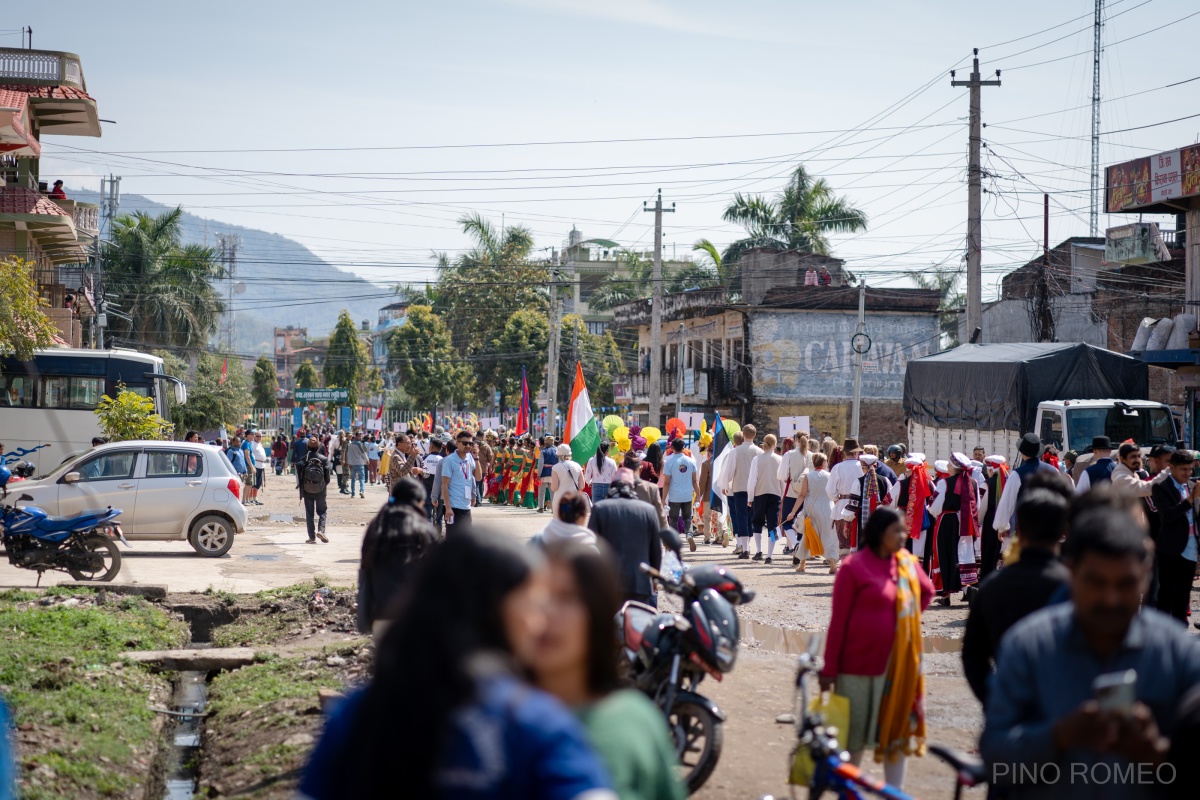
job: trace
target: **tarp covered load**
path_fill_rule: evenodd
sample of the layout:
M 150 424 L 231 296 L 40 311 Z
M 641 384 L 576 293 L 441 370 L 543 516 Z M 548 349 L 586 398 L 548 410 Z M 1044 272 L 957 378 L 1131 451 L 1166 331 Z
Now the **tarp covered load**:
M 1108 399 L 1145 400 L 1148 395 L 1148 367 L 1145 362 L 1083 343 L 1002 343 L 998 344 L 969 344 L 908 362 L 904 385 L 903 406 L 906 423 L 915 422 L 928 426 L 956 428 L 973 427 L 979 430 L 1034 431 L 1038 403 L 1047 400 L 1086 399 Z

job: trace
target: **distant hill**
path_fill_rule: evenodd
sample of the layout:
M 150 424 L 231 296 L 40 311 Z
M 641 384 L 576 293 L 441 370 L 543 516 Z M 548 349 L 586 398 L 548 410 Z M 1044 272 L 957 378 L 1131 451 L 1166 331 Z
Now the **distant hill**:
M 331 332 L 342 309 L 348 309 L 357 326 L 365 319 L 375 326 L 379 308 L 389 303 L 388 287 L 378 286 L 329 264 L 300 243 L 275 233 L 205 219 L 184 210 L 183 227 L 186 242 L 217 246 L 216 234 L 236 234 L 241 239 L 237 277 L 246 279 L 246 293 L 234 296 L 236 315 L 236 352 L 248 355 L 273 352 L 273 327 L 290 325 L 307 328 L 310 338 L 326 336 Z M 121 195 L 119 213 L 144 212 L 157 215 L 170 210 L 170 206 L 136 195 Z M 86 202 L 98 202 L 98 192 L 68 188 L 71 197 Z M 253 305 L 253 311 L 241 310 Z M 222 282 L 222 292 L 228 285 Z

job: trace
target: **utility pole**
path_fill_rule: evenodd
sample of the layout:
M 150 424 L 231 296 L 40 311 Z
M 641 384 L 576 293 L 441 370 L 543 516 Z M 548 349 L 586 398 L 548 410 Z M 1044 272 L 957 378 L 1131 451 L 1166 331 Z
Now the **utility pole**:
M 685 328 L 685 323 L 680 322 L 679 327 L 679 342 L 677 350 L 677 358 L 678 362 L 677 373 L 676 402 L 675 417 L 679 418 L 682 412 L 682 405 L 684 360 L 683 356 L 685 344 L 684 342 Z
M 1100 141 L 1101 43 L 1102 19 L 1104 0 L 1095 0 L 1094 23 L 1092 107 L 1090 196 L 1089 228 L 1090 236 L 1094 238 L 1098 236 L 1098 220 L 1100 200 Z
M 860 429 L 861 393 L 862 372 L 864 355 L 870 348 L 870 340 L 865 331 L 865 300 L 866 286 L 865 281 L 860 281 L 859 292 L 858 322 L 856 332 L 851 341 L 852 348 L 855 353 L 851 438 L 858 438 Z
M 557 278 L 558 274 L 557 265 L 552 264 L 550 268 L 551 277 L 550 284 L 550 303 L 549 338 L 547 362 L 547 422 L 551 432 L 556 432 L 556 414 L 558 371 L 559 358 L 558 354 L 560 327 L 560 316 L 558 306 Z
M 105 330 L 108 318 L 108 304 L 104 294 L 101 241 L 106 233 L 111 241 L 113 223 L 119 204 L 119 186 L 121 178 L 110 175 L 106 178 L 101 178 L 100 201 L 101 229 L 98 233 L 95 248 L 95 294 L 98 300 L 99 309 L 94 327 L 96 340 L 95 344 L 98 349 L 105 349 Z
M 662 302 L 662 217 L 664 211 L 674 213 L 675 203 L 668 209 L 664 209 L 662 201 L 662 191 L 658 188 L 655 206 L 652 210 L 644 203 L 644 212 L 653 210 L 655 217 L 654 252 L 653 261 L 652 286 L 651 356 L 648 407 L 649 425 L 656 426 L 661 425 L 661 372 L 663 368 L 661 346 Z
M 1043 258 L 1038 277 L 1036 300 L 1036 314 L 1039 342 L 1051 342 L 1055 340 L 1054 323 L 1052 312 L 1050 307 L 1048 281 L 1049 259 L 1049 194 L 1044 192 L 1044 241 Z
M 237 263 L 237 252 L 240 245 L 240 237 L 235 234 L 228 234 L 216 233 L 216 237 L 220 254 L 220 259 L 226 268 L 228 284 L 224 335 L 227 353 L 234 353 L 234 344 L 236 337 L 236 325 L 233 307 L 233 295 L 238 292 L 235 279 Z
M 970 91 L 968 193 L 967 270 L 967 329 L 972 337 L 975 330 L 982 330 L 981 224 L 981 179 L 982 175 L 980 162 L 981 140 L 981 119 L 980 108 L 981 88 L 985 86 L 1000 86 L 999 69 L 995 72 L 997 80 L 981 81 L 979 67 L 978 48 L 974 48 L 973 72 L 967 81 L 954 80 L 955 71 L 951 71 L 952 87 L 968 87 Z

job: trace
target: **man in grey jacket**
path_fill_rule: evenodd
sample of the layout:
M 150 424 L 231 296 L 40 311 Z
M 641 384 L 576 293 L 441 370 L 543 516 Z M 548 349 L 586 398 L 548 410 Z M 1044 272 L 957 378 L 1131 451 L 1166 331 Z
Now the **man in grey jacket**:
M 620 478 L 611 485 L 608 499 L 594 506 L 588 524 L 589 529 L 607 542 L 616 556 L 618 564 L 618 574 L 624 598 L 658 607 L 651 580 L 639 567 L 644 562 L 657 569 L 662 565 L 662 549 L 658 533 L 661 527 L 654 509 L 647 503 L 636 496 L 632 481 Z
M 350 471 L 349 493 L 353 498 L 355 483 L 357 479 L 360 498 L 365 498 L 365 491 L 366 471 L 368 460 L 368 452 L 359 433 L 355 432 L 346 448 L 344 460 Z

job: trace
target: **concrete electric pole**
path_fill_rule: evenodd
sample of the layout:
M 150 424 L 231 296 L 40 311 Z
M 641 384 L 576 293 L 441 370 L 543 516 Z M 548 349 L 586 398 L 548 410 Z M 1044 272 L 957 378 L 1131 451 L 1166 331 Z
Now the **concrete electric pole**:
M 558 353 L 559 339 L 560 317 L 558 306 L 557 265 L 553 263 L 550 268 L 550 324 L 547 369 L 547 428 L 549 433 L 556 433 L 556 414 L 558 365 L 559 357 Z
M 1093 79 L 1091 133 L 1091 154 L 1089 235 L 1094 238 L 1098 236 L 1098 229 L 1101 185 L 1100 180 L 1100 123 L 1101 37 L 1104 0 L 1095 0 L 1093 62 Z
M 661 347 L 662 301 L 662 213 L 675 211 L 674 202 L 669 210 L 663 207 L 661 190 L 659 188 L 655 205 L 652 210 L 644 202 L 644 211 L 653 211 L 655 215 L 655 227 L 652 287 L 651 354 L 648 399 L 649 425 L 658 427 L 661 423 L 661 373 L 663 365 Z
M 870 349 L 871 341 L 865 330 L 865 300 L 866 286 L 865 282 L 860 282 L 859 291 L 858 322 L 856 332 L 851 340 L 852 349 L 855 353 L 853 398 L 852 411 L 851 438 L 858 438 L 860 432 L 861 406 L 861 386 L 864 356 Z
M 983 81 L 980 77 L 978 53 L 977 47 L 974 51 L 973 69 L 967 81 L 954 80 L 955 72 L 951 70 L 952 86 L 970 88 L 968 193 L 967 270 L 967 332 L 970 339 L 976 330 L 982 330 L 981 223 L 982 172 L 980 163 L 981 135 L 980 97 L 982 86 L 1000 86 L 1000 71 L 996 71 L 996 80 Z
M 96 274 L 95 291 L 99 306 L 96 322 L 94 326 L 96 348 L 105 349 L 105 330 L 108 324 L 109 304 L 104 295 L 103 254 L 101 242 L 106 232 L 110 242 L 112 238 L 112 225 L 119 206 L 119 186 L 121 178 L 111 175 L 107 178 L 101 178 L 100 201 L 101 228 L 96 238 L 95 261 Z

